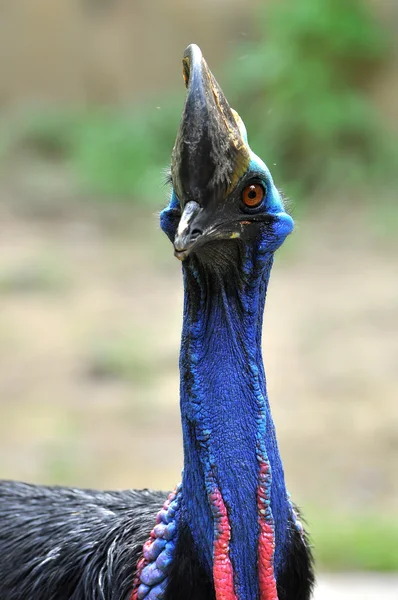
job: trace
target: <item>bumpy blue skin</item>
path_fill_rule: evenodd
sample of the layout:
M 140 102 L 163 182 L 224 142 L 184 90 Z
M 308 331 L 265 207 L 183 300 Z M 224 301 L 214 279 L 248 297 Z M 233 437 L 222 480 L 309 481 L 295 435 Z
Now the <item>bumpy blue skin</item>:
M 149 562 L 142 570 L 140 574 L 140 584 L 137 590 L 137 600 L 159 600 L 165 596 L 168 583 L 168 577 L 175 550 L 177 534 L 178 520 L 182 496 L 182 486 L 179 485 L 171 502 L 169 502 L 167 507 L 162 509 L 157 516 L 157 523 L 153 531 L 156 538 L 148 548 L 144 547 L 143 556 Z
M 181 407 L 184 446 L 183 505 L 183 519 L 190 527 L 196 548 L 209 573 L 212 569 L 213 535 L 213 520 L 208 498 L 209 487 L 215 482 L 224 498 L 231 526 L 230 555 L 235 575 L 236 592 L 240 600 L 255 600 L 259 595 L 257 564 L 258 532 L 257 492 L 259 467 L 256 451 L 258 436 L 265 442 L 265 451 L 271 466 L 270 504 L 274 523 L 276 547 L 274 565 L 276 577 L 283 567 L 288 538 L 288 519 L 292 511 L 285 485 L 284 475 L 268 401 L 261 349 L 262 321 L 264 305 L 274 252 L 293 229 L 293 221 L 285 211 L 281 198 L 264 163 L 253 153 L 246 178 L 252 173 L 261 178 L 268 193 L 258 211 L 271 217 L 267 222 L 249 224 L 240 238 L 217 242 L 223 247 L 225 268 L 213 268 L 218 259 L 216 248 L 191 256 L 183 264 L 185 295 L 180 367 L 181 371 Z M 161 226 L 172 241 L 179 221 L 180 203 L 173 190 L 168 207 L 161 214 Z

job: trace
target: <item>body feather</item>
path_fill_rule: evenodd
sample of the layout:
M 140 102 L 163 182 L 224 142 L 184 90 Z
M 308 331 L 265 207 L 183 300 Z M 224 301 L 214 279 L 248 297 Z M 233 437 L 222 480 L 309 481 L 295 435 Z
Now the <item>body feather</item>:
M 113 492 L 104 492 L 58 487 L 35 486 L 17 482 L 1 481 L 0 486 L 0 570 L 1 600 L 24 600 L 31 597 L 37 600 L 127 600 L 131 594 L 136 566 L 143 544 L 147 539 L 155 521 L 156 515 L 168 495 L 162 492 L 129 490 Z
M 167 496 L 164 492 L 145 490 L 99 491 L 60 487 L 37 486 L 13 481 L 0 481 L 0 488 L 0 596 L 1 600 L 25 600 L 29 598 L 36 600 L 130 600 L 132 592 L 137 563 L 142 553 L 142 547 L 155 523 L 157 513 Z M 189 528 L 185 527 L 180 530 L 165 600 L 215 600 L 214 585 L 199 560 Z M 308 600 L 313 581 L 310 549 L 292 523 L 287 561 L 277 583 L 279 600 Z

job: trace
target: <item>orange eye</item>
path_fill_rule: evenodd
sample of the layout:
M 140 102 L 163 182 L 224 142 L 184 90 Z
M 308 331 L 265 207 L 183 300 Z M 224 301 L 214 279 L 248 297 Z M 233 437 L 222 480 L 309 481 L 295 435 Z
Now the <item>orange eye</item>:
M 262 201 L 265 195 L 265 191 L 263 187 L 259 184 L 253 184 L 246 186 L 243 190 L 242 195 L 242 199 L 245 205 L 252 208 L 257 207 Z

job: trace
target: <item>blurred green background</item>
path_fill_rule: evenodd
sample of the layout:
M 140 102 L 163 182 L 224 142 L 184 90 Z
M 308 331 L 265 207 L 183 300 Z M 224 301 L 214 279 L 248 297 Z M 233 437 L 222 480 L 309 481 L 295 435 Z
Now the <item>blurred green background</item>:
M 270 396 L 290 491 L 308 518 L 320 569 L 398 571 L 398 279 L 397 274 L 398 174 L 398 5 L 388 0 L 270 0 L 266 2 L 154 0 L 17 0 L 0 5 L 0 477 L 90 487 L 152 487 L 169 489 L 179 480 L 182 463 L 178 399 L 178 356 L 182 296 L 180 271 L 168 242 L 159 229 L 156 214 L 168 200 L 164 180 L 184 99 L 180 60 L 187 43 L 198 42 L 230 102 L 246 122 L 252 148 L 266 160 L 293 213 L 298 227 L 276 259 L 264 322 L 264 352 Z

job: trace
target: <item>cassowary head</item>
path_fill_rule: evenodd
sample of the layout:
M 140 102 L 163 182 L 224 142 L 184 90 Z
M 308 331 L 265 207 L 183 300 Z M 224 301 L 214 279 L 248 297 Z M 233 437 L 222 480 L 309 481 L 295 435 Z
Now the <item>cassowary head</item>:
M 192 255 L 205 255 L 213 260 L 220 253 L 211 253 L 220 244 L 230 244 L 231 240 L 238 241 L 256 257 L 262 257 L 276 250 L 292 230 L 294 222 L 284 210 L 282 201 L 266 165 L 251 150 L 248 144 L 246 129 L 240 117 L 229 105 L 222 91 L 206 63 L 198 46 L 191 44 L 185 51 L 183 61 L 183 76 L 188 91 L 178 133 L 172 154 L 171 177 L 173 188 L 169 205 L 161 214 L 161 226 L 174 244 L 175 255 L 184 262 Z

